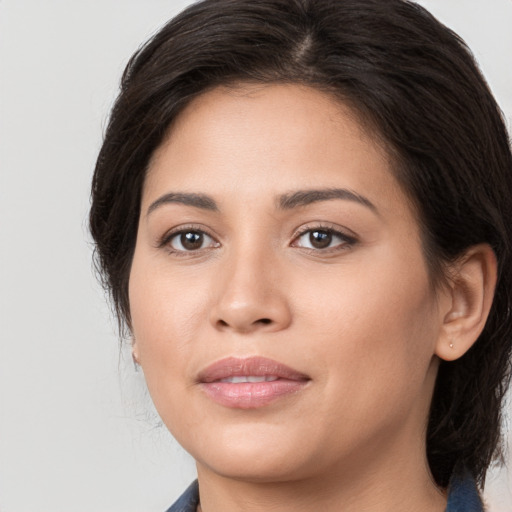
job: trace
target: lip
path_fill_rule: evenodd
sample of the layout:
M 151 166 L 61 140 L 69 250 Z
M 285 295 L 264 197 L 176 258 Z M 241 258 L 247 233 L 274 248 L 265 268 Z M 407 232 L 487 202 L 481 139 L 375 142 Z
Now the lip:
M 253 409 L 265 406 L 275 401 L 297 393 L 303 389 L 311 379 L 307 375 L 277 361 L 262 357 L 252 357 L 244 358 L 228 357 L 212 364 L 199 373 L 197 380 L 206 395 L 215 402 L 226 407 L 244 409 Z M 231 379 L 235 377 L 250 377 L 269 377 L 273 380 L 257 382 L 226 382 L 226 379 Z

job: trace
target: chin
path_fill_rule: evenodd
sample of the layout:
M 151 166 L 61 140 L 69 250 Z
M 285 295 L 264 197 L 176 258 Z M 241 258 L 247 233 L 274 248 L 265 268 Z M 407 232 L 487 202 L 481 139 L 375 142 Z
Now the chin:
M 262 483 L 267 482 L 279 482 L 297 479 L 303 477 L 316 458 L 306 450 L 296 449 L 303 444 L 303 440 L 290 432 L 285 435 L 272 429 L 258 428 L 253 425 L 244 427 L 242 432 L 235 432 L 233 428 L 224 430 L 223 434 L 200 446 L 196 446 L 188 450 L 198 463 L 198 467 L 202 466 L 225 478 Z M 203 442 L 208 440 L 203 437 Z
M 247 459 L 234 456 L 226 456 L 211 461 L 207 460 L 203 461 L 198 460 L 197 463 L 208 468 L 209 470 L 222 477 L 234 480 L 256 483 L 274 483 L 298 480 L 307 476 L 307 465 L 283 456 L 278 455 L 276 456 L 268 456 L 257 458 Z

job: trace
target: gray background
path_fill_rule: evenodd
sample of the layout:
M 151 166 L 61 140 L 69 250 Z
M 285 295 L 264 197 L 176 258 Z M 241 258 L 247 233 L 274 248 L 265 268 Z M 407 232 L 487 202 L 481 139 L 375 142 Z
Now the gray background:
M 91 0 L 87 2 L 64 0 L 0 0 L 0 445 L 0 512 L 155 512 L 165 510 L 194 476 L 193 463 L 160 424 L 147 396 L 141 374 L 134 373 L 128 349 L 120 350 L 108 307 L 91 271 L 91 246 L 86 227 L 90 179 L 106 119 L 124 64 L 138 45 L 189 2 L 170 0 Z M 512 125 L 512 0 L 425 0 L 420 2 L 465 38 L 474 51 L 493 90 Z M 512 512 L 511 473 L 503 470 L 492 473 L 486 490 L 491 512 Z

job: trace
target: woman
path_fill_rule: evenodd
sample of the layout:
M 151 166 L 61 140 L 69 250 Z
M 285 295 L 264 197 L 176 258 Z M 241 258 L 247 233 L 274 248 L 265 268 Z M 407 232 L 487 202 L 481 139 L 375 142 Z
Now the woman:
M 156 408 L 173 435 L 197 461 L 198 479 L 169 511 L 194 510 L 460 511 L 483 510 L 477 488 L 499 447 L 500 408 L 507 382 L 511 341 L 512 156 L 500 112 L 463 41 L 415 4 L 398 0 L 207 0 L 191 6 L 160 30 L 129 62 L 97 163 L 92 189 L 91 230 L 97 245 L 98 264 L 117 309 L 119 321 L 132 337 L 134 360 L 142 366 Z

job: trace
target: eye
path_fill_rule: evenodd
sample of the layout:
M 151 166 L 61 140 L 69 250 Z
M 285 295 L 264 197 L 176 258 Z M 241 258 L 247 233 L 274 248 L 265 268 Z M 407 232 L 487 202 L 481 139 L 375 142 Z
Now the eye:
M 169 246 L 172 251 L 179 252 L 189 252 L 218 246 L 218 243 L 210 236 L 204 232 L 199 230 L 181 230 L 183 231 L 176 232 L 167 237 L 165 244 Z
M 336 230 L 329 228 L 315 228 L 304 231 L 297 237 L 292 245 L 298 247 L 314 250 L 339 249 L 348 246 L 353 245 L 356 241 L 354 237 L 348 236 Z

